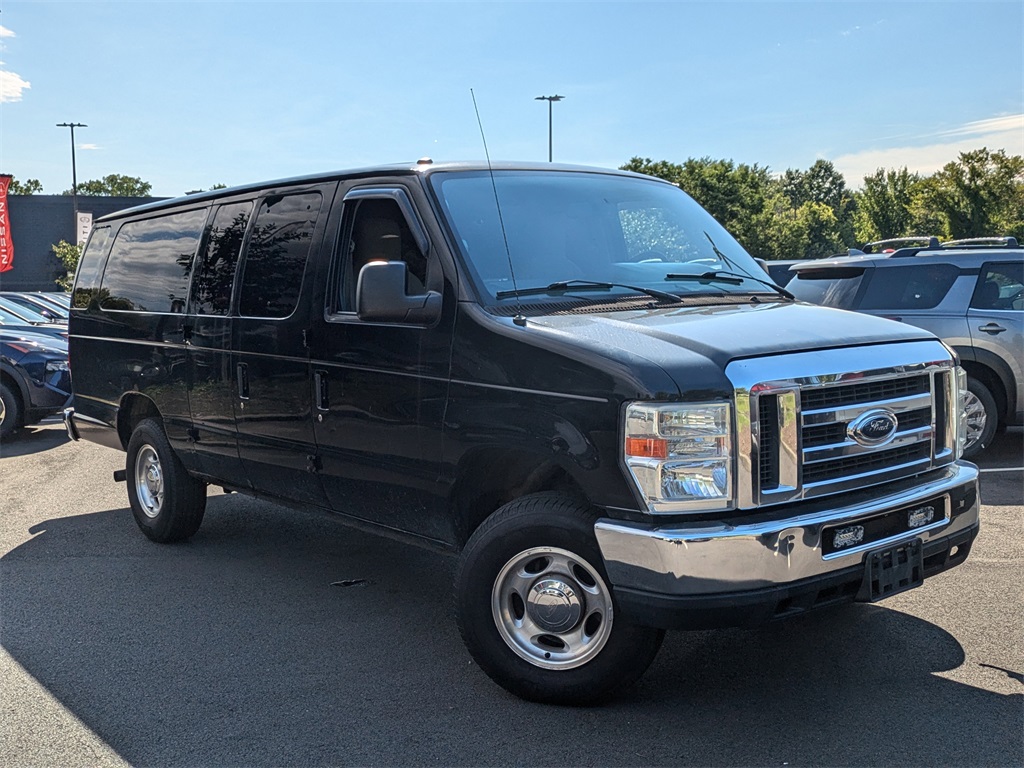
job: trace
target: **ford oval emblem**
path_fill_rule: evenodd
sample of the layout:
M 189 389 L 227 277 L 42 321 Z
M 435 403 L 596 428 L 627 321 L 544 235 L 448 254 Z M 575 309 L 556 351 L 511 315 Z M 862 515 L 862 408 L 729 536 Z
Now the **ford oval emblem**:
M 857 443 L 864 446 L 879 446 L 890 442 L 895 436 L 898 424 L 897 416 L 891 410 L 879 408 L 867 411 L 848 424 L 847 434 Z

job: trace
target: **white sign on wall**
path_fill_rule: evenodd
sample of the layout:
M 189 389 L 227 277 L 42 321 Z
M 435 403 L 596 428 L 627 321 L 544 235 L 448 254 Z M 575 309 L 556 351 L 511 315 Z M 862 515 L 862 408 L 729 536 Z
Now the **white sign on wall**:
M 93 215 L 89 212 L 78 212 L 77 217 L 77 244 L 80 246 L 86 242 L 90 233 L 92 227 Z

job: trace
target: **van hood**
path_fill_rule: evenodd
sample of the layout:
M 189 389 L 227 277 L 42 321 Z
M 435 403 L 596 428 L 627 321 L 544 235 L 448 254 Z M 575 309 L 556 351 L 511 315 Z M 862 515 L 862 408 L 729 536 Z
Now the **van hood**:
M 662 367 L 685 390 L 689 389 L 694 365 L 706 369 L 708 362 L 724 378 L 724 369 L 733 360 L 789 353 L 932 339 L 934 335 L 913 326 L 868 315 L 809 304 L 773 302 L 769 303 L 674 308 L 657 308 L 629 311 L 551 315 L 530 318 L 529 324 L 566 339 L 570 337 L 609 356 L 639 355 Z

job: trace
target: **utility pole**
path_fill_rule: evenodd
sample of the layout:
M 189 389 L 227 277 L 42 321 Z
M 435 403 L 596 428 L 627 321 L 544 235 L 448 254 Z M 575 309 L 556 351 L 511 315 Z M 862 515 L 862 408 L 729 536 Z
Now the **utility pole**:
M 549 106 L 549 129 L 548 134 L 549 142 L 549 162 L 553 162 L 552 141 L 552 106 L 554 102 L 563 100 L 566 97 L 559 95 L 555 95 L 551 96 L 541 96 L 535 97 L 535 100 L 544 100 L 548 102 Z

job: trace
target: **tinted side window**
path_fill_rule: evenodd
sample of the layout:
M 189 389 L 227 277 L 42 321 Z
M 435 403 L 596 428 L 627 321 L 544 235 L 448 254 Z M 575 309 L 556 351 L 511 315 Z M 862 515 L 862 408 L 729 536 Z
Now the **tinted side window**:
M 1024 310 L 1024 261 L 1013 263 L 990 263 L 983 266 L 971 303 L 971 308 L 991 310 Z
M 207 315 L 226 315 L 229 311 L 236 266 L 240 254 L 244 236 L 253 206 L 251 202 L 223 205 L 216 212 L 211 228 L 202 261 L 198 266 L 193 285 L 193 313 Z
M 111 230 L 109 226 L 93 229 L 76 271 L 72 303 L 73 308 L 87 308 L 97 294 L 105 260 L 111 237 Z
M 101 307 L 105 309 L 159 312 L 183 312 L 194 258 L 207 214 L 206 208 L 125 223 L 115 238 L 103 277 Z
M 879 309 L 891 309 L 908 310 L 933 308 L 940 303 L 959 274 L 959 270 L 955 265 L 943 264 L 932 264 L 928 265 L 913 265 L 875 269 L 859 307 L 866 310 Z
M 322 199 L 318 192 L 292 195 L 274 195 L 264 200 L 257 214 L 246 251 L 242 282 L 239 313 L 244 316 L 277 318 L 290 316 L 296 305 Z

